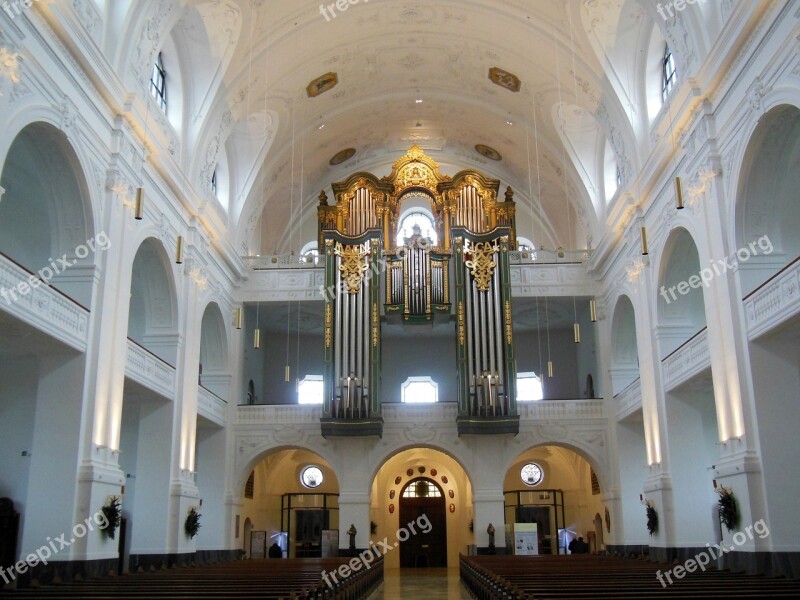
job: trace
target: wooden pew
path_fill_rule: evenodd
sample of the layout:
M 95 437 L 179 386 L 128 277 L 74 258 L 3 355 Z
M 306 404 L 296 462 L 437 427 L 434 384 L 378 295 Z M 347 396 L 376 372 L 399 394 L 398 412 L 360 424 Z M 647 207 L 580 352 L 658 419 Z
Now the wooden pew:
M 463 579 L 475 598 L 482 600 L 535 598 L 539 600 L 564 598 L 609 600 L 613 599 L 634 600 L 650 598 L 746 598 L 751 597 L 792 598 L 800 596 L 800 581 L 750 576 L 710 569 L 687 572 L 679 580 L 673 573 L 674 565 L 624 558 L 582 555 L 529 557 L 497 556 L 461 557 L 461 573 Z
M 259 560 L 236 561 L 191 567 L 182 567 L 166 570 L 92 580 L 86 582 L 13 591 L 0 591 L 0 598 L 28 600 L 77 599 L 95 600 L 130 599 L 134 600 L 161 599 L 211 600 L 257 598 L 267 600 L 361 600 L 374 591 L 383 581 L 383 560 L 378 558 L 368 570 L 364 568 L 331 586 L 326 585 L 322 579 L 323 571 L 330 573 L 349 561 L 344 558 L 321 559 Z

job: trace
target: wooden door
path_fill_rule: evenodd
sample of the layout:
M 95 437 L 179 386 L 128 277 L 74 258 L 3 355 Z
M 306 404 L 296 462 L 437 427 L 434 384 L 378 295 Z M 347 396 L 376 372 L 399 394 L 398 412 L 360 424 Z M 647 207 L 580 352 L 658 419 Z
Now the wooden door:
M 409 483 L 401 495 L 399 503 L 399 527 L 407 529 L 409 536 L 406 541 L 400 541 L 400 568 L 447 567 L 446 499 L 437 484 L 428 479 L 418 479 Z M 410 498 L 406 493 L 407 487 L 416 486 L 418 482 L 425 482 L 431 491 L 428 495 L 416 494 Z M 427 533 L 423 532 L 417 521 L 421 517 Z M 407 525 L 413 522 L 416 534 L 412 532 Z M 425 516 L 430 524 L 428 528 Z

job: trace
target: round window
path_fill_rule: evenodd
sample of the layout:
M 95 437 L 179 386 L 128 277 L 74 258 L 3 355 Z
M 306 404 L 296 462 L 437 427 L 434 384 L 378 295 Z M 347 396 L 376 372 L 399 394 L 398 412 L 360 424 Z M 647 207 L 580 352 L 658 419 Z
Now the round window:
M 541 483 L 543 479 L 543 470 L 537 463 L 528 463 L 521 468 L 521 479 L 526 485 L 535 486 Z
M 323 481 L 323 475 L 321 470 L 318 466 L 311 465 L 302 470 L 301 477 L 301 481 L 303 485 L 309 488 L 315 488 L 321 485 Z

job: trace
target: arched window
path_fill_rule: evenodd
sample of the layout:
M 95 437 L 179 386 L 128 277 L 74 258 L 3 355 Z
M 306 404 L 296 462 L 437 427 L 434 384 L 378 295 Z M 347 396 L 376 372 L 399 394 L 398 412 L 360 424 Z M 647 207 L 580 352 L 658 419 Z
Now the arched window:
M 301 263 L 312 263 L 317 264 L 319 261 L 319 255 L 318 244 L 316 240 L 306 243 L 302 248 L 301 247 L 299 261 Z
M 167 87 L 166 72 L 163 60 L 163 54 L 159 52 L 155 63 L 153 69 L 150 82 L 150 90 L 152 95 L 158 104 L 162 111 L 166 114 L 167 110 Z
M 529 239 L 518 235 L 517 238 L 517 250 L 523 252 L 532 252 L 535 250 L 535 246 L 533 242 Z
M 517 402 L 539 401 L 543 399 L 543 386 L 541 378 L 537 376 L 535 372 L 522 372 L 517 374 Z
M 403 403 L 434 403 L 438 401 L 438 384 L 428 375 L 423 377 L 410 377 L 401 385 L 401 398 Z
M 426 479 L 419 479 L 412 482 L 404 489 L 402 496 L 404 498 L 439 498 L 443 497 L 442 493 L 439 487 L 431 481 Z
M 677 82 L 677 74 L 673 55 L 668 44 L 665 44 L 662 62 L 662 98 L 665 102 Z
M 402 217 L 398 227 L 396 242 L 396 246 L 403 246 L 406 238 L 412 237 L 414 226 L 418 226 L 423 237 L 429 238 L 434 246 L 438 243 L 438 237 L 436 231 L 434 220 L 430 215 L 418 210 L 408 213 Z

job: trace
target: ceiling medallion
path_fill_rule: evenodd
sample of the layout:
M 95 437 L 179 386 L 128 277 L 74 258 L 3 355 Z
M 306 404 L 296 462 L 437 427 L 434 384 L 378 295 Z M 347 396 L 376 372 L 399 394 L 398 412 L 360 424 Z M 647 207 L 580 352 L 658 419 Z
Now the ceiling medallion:
M 312 98 L 320 95 L 330 90 L 338 84 L 338 75 L 333 72 L 329 72 L 310 82 L 306 89 L 308 97 Z
M 482 144 L 475 145 L 475 150 L 480 154 L 486 158 L 496 161 L 501 161 L 502 157 L 499 152 L 492 148 L 486 145 Z
M 331 166 L 336 166 L 343 163 L 353 157 L 356 153 L 356 148 L 347 148 L 338 152 L 330 159 L 329 164 Z
M 511 73 L 497 67 L 492 67 L 489 71 L 489 79 L 494 83 L 512 92 L 519 92 L 521 87 L 521 81 L 517 76 Z

